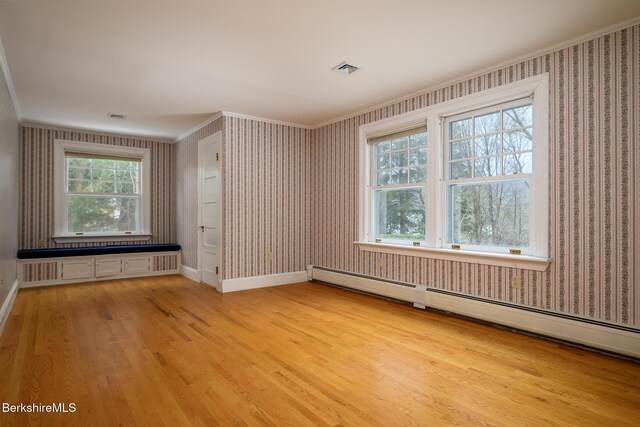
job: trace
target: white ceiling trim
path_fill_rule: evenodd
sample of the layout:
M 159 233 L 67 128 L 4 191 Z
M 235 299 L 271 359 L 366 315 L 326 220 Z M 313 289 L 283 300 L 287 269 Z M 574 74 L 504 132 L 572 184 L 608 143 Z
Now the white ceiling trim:
M 319 126 L 310 125 L 306 125 L 289 122 L 282 121 L 259 117 L 242 114 L 231 112 L 224 111 L 221 113 L 225 116 L 251 120 L 260 121 L 273 124 L 282 125 L 291 127 L 295 127 L 312 130 L 317 128 Z
M 161 137 L 156 137 L 144 135 L 139 135 L 130 133 L 108 132 L 100 131 L 93 129 L 82 127 L 69 127 L 59 126 L 51 124 L 30 122 L 21 122 L 19 126 L 24 127 L 42 129 L 56 130 L 70 132 L 83 132 L 103 136 L 135 139 L 153 142 L 167 143 L 171 144 L 175 142 L 174 140 Z
M 281 121 L 271 119 L 248 115 L 225 111 L 221 111 L 177 137 L 173 142 L 178 142 L 188 137 L 206 126 L 221 117 L 232 117 L 269 123 L 311 130 L 317 129 L 317 126 L 313 126 Z
M 640 16 L 594 31 L 568 40 L 518 57 L 489 67 L 448 80 L 444 82 L 385 102 L 371 107 L 314 125 L 312 128 L 315 129 L 371 112 L 406 100 L 408 99 L 452 85 L 476 76 L 492 72 L 510 65 L 525 61 L 544 54 L 549 54 L 577 44 L 601 37 L 602 36 L 640 24 Z
M 173 140 L 174 143 L 188 137 L 219 118 L 223 116 L 223 112 L 220 111 L 209 118 L 202 122 L 185 132 L 184 132 Z
M 1 39 L 0 40 L 0 68 L 4 76 L 17 118 L 19 124 L 22 120 L 22 113 L 15 90 L 9 69 Z

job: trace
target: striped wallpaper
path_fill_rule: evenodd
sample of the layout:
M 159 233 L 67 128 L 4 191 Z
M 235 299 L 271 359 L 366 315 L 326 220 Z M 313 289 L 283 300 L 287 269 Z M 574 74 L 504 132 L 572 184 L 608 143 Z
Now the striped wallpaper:
M 311 264 L 344 271 L 427 285 L 431 287 L 640 328 L 640 25 L 486 73 L 335 123 L 316 129 L 312 146 L 312 249 Z M 550 139 L 549 238 L 552 263 L 546 272 L 540 272 L 397 255 L 384 255 L 361 251 L 352 243 L 357 239 L 358 201 L 358 129 L 360 125 L 546 72 L 550 73 Z M 512 289 L 509 285 L 512 275 L 521 276 L 521 289 Z M 377 267 L 379 256 L 383 259 L 383 267 Z
M 224 198 L 225 237 L 224 250 L 226 256 L 223 270 L 225 279 L 257 276 L 305 270 L 310 257 L 311 217 L 311 162 L 312 130 L 235 117 L 225 117 Z
M 183 246 L 183 265 L 197 269 L 197 191 L 197 145 L 198 141 L 218 131 L 223 131 L 222 157 L 223 161 L 223 196 L 224 203 L 222 243 L 223 250 L 222 279 L 264 275 L 304 270 L 310 256 L 311 215 L 309 210 L 311 202 L 310 185 L 311 169 L 310 154 L 313 131 L 294 127 L 241 118 L 224 116 L 176 143 L 176 169 L 184 172 L 177 175 L 177 242 Z
M 174 240 L 174 222 L 173 205 L 174 191 L 173 180 L 174 170 L 171 144 L 142 138 L 98 133 L 69 129 L 50 128 L 26 125 L 20 128 L 21 180 L 20 189 L 21 201 L 20 248 L 25 249 L 43 247 L 61 247 L 107 245 L 113 242 L 97 243 L 55 243 L 52 237 L 54 233 L 53 174 L 53 155 L 54 139 L 60 139 L 131 147 L 146 148 L 151 151 L 151 239 L 147 243 L 168 243 Z M 117 244 L 137 243 L 141 242 L 121 242 Z

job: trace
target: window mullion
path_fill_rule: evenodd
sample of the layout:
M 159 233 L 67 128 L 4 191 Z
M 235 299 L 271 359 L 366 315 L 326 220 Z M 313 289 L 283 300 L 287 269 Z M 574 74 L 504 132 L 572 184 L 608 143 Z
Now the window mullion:
M 427 166 L 426 187 L 425 224 L 426 247 L 436 247 L 438 241 L 440 220 L 438 211 L 441 181 L 442 157 L 442 121 L 439 116 L 432 115 L 427 118 Z

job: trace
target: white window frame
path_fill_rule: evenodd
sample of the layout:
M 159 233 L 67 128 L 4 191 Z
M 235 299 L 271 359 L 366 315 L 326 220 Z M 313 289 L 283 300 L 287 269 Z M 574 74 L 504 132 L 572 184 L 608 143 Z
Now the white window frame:
M 530 269 L 544 271 L 550 262 L 548 251 L 548 154 L 549 74 L 545 73 L 537 76 L 497 87 L 414 111 L 360 126 L 359 131 L 359 225 L 357 244 L 361 250 L 374 252 L 402 254 L 406 255 Z M 508 253 L 486 252 L 470 250 L 456 250 L 446 246 L 446 220 L 444 206 L 446 196 L 444 131 L 442 123 L 444 118 L 526 97 L 532 97 L 533 111 L 533 176 L 530 181 L 530 206 L 536 209 L 530 216 L 531 240 L 528 254 L 514 255 Z M 372 147 L 367 141 L 367 136 L 398 128 L 422 120 L 427 122 L 427 172 L 426 191 L 427 211 L 426 240 L 418 246 L 412 246 L 410 241 L 405 244 L 377 242 L 373 241 L 372 228 L 371 166 Z
M 74 242 L 95 242 L 138 241 L 149 240 L 151 236 L 150 229 L 150 149 L 127 147 L 54 139 L 54 239 L 57 243 Z M 139 211 L 139 230 L 129 233 L 121 232 L 93 233 L 85 233 L 78 235 L 67 231 L 67 216 L 66 211 L 67 207 L 65 194 L 66 152 L 72 152 L 105 156 L 118 156 L 135 157 L 141 159 L 141 180 L 140 185 L 141 193 Z

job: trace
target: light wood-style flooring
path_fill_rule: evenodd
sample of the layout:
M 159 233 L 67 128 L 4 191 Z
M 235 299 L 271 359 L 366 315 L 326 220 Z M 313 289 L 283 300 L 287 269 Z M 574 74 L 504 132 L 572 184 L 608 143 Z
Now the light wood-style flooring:
M 640 425 L 640 364 L 613 358 L 468 321 L 318 284 L 306 283 L 227 294 L 222 294 L 177 275 L 20 290 L 0 342 L 0 403 L 76 403 L 78 412 L 67 414 L 0 414 L 0 425 L 157 426 L 308 426 L 567 425 L 604 426 Z

